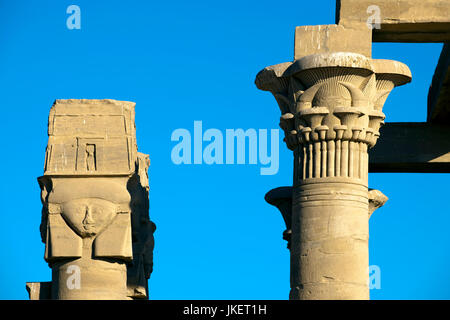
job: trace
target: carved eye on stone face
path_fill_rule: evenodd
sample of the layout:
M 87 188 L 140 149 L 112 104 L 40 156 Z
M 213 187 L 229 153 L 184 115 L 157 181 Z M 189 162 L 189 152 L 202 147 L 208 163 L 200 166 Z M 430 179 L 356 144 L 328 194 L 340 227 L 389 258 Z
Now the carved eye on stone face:
M 79 199 L 68 201 L 62 205 L 62 216 L 68 225 L 78 234 L 83 238 L 97 235 L 107 227 L 111 223 L 117 212 L 116 204 L 102 199 L 88 198 L 86 199 Z

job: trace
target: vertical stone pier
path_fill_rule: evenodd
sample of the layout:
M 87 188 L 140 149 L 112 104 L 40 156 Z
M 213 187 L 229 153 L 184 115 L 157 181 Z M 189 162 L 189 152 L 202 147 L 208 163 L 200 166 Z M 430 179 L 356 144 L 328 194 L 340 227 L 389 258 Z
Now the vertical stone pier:
M 257 75 L 256 84 L 259 89 L 269 91 L 275 96 L 281 111 L 280 127 L 285 131 L 285 142 L 294 155 L 294 171 L 292 195 L 291 246 L 291 284 L 290 299 L 369 299 L 368 274 L 369 259 L 368 254 L 368 240 L 369 236 L 368 149 L 374 146 L 379 136 L 379 129 L 385 117 L 382 110 L 385 101 L 392 88 L 411 81 L 411 74 L 407 66 L 397 61 L 370 59 L 370 48 L 354 46 L 355 52 L 351 52 L 351 39 L 356 40 L 362 33 L 334 25 L 298 27 L 296 34 L 296 52 L 294 61 L 267 67 Z
M 45 259 L 52 270 L 52 281 L 48 283 L 26 283 L 31 299 L 148 299 L 147 282 L 153 267 L 153 233 L 156 227 L 149 219 L 148 193 L 149 189 L 147 170 L 149 165 L 149 157 L 137 151 L 134 117 L 134 103 L 111 100 L 56 100 L 50 111 L 48 130 L 49 137 L 45 160 L 44 175 L 38 178 L 41 191 L 42 211 L 41 236 L 45 246 Z

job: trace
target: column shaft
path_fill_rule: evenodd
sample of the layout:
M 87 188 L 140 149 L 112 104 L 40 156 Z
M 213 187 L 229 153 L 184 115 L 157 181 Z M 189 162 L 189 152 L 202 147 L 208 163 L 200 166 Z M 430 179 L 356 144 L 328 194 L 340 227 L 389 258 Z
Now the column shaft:
M 290 299 L 369 299 L 368 276 L 368 204 L 367 185 L 335 179 L 335 182 L 309 181 L 295 187 L 293 191 L 291 263 L 291 288 Z

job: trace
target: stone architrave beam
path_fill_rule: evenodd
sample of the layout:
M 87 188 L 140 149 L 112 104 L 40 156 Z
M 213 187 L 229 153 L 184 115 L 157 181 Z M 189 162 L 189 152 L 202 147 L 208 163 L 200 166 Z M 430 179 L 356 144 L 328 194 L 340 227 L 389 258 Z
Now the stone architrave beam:
M 336 23 L 350 28 L 356 24 L 366 23 L 376 23 L 375 18 L 379 17 L 379 27 L 373 28 L 373 42 L 443 42 L 450 41 L 450 2 L 446 0 L 343 0 L 337 0 L 336 5 Z
M 435 172 L 446 173 L 450 173 L 450 126 L 425 123 L 388 123 L 380 129 L 381 136 L 376 145 L 369 153 L 370 158 L 369 167 L 369 172 L 414 172 L 431 173 Z

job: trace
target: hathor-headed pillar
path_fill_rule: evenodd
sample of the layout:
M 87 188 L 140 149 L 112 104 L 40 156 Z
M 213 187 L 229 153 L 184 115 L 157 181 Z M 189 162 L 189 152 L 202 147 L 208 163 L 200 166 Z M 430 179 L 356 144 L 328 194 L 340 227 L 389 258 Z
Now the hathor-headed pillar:
M 297 32 L 296 41 L 305 41 L 303 47 L 296 42 L 296 61 L 267 67 L 257 75 L 256 84 L 259 89 L 269 91 L 275 96 L 282 113 L 280 124 L 285 133 L 285 142 L 294 155 L 294 174 L 292 194 L 292 208 L 290 248 L 291 252 L 291 284 L 290 299 L 369 299 L 368 219 L 369 215 L 368 171 L 368 149 L 374 146 L 379 136 L 379 129 L 385 117 L 382 111 L 384 102 L 392 89 L 411 80 L 411 74 L 407 66 L 397 61 L 372 59 L 360 53 L 332 51 L 334 42 L 337 48 L 349 43 L 346 38 L 352 32 L 339 26 L 311 26 Z M 299 54 L 298 46 L 305 50 L 304 55 Z M 318 46 L 315 50 L 313 45 L 317 39 Z M 329 40 L 330 34 L 338 38 Z
M 49 136 L 43 176 L 38 178 L 43 206 L 42 213 L 41 234 L 45 247 L 45 258 L 52 270 L 52 283 L 28 283 L 27 288 L 32 299 L 148 299 L 147 282 L 153 267 L 153 233 L 156 226 L 149 220 L 148 175 L 149 157 L 137 151 L 134 117 L 134 103 L 111 100 L 71 100 L 56 100 L 50 111 L 48 132 Z

